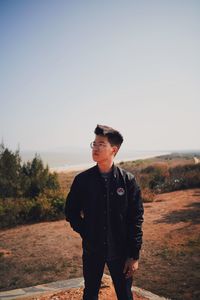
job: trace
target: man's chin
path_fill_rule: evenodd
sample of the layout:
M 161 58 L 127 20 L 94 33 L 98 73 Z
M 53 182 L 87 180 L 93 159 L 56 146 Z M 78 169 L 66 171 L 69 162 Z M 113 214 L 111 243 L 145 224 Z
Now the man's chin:
M 97 163 L 98 163 L 98 158 L 93 157 L 93 161 Z

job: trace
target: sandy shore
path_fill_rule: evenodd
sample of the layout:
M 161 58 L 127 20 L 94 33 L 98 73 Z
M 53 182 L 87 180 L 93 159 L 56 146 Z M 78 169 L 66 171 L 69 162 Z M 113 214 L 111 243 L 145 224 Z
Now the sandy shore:
M 68 166 L 54 167 L 50 168 L 50 172 L 63 173 L 82 171 L 91 167 L 95 165 L 96 163 L 91 161 L 90 163 L 86 163 L 74 165 Z M 115 164 L 118 164 L 123 161 L 124 162 L 132 161 L 142 159 L 147 159 L 156 157 L 160 155 L 167 155 L 171 153 L 169 152 L 162 152 L 156 154 L 139 156 L 139 154 L 136 158 L 136 156 L 133 158 L 115 159 Z

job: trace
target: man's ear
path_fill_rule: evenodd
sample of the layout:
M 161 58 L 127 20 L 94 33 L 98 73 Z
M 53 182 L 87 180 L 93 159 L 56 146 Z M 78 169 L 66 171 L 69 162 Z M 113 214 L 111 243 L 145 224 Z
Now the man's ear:
M 117 146 L 113 146 L 113 151 L 115 157 L 119 149 Z

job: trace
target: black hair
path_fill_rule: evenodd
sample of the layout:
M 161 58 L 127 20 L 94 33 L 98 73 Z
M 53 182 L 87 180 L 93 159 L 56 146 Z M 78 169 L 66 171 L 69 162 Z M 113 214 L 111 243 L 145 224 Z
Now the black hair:
M 98 124 L 94 131 L 95 134 L 98 135 L 107 137 L 109 142 L 112 146 L 117 146 L 119 148 L 121 145 L 123 141 L 123 137 L 120 132 L 116 130 L 111 127 L 104 125 L 100 125 Z

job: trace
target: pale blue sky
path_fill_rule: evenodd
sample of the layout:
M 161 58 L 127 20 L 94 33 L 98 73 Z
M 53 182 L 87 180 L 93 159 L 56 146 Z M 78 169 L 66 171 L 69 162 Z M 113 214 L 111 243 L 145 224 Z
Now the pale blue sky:
M 111 1 L 79 0 L 75 1 L 59 0 L 0 0 L 0 136 L 6 145 L 15 150 L 19 143 L 21 150 L 49 150 L 73 147 L 86 147 L 93 138 L 93 130 L 97 123 L 110 125 L 120 130 L 125 138 L 124 148 L 138 150 L 200 149 L 200 1 L 186 0 L 169 0 Z

